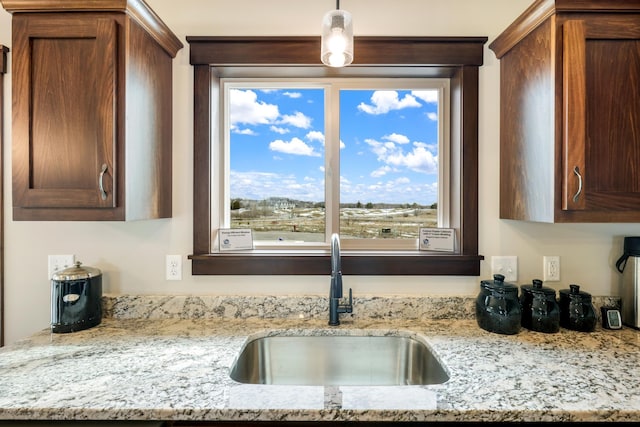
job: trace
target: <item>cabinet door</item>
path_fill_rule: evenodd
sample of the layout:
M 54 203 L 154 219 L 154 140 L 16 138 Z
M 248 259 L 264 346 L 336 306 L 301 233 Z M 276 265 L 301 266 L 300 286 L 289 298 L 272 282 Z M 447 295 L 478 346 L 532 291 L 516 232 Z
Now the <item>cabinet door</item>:
M 602 16 L 581 20 L 568 20 L 563 25 L 563 181 L 562 210 L 623 211 L 640 210 L 640 15 L 625 15 Z
M 115 20 L 56 16 L 16 16 L 13 21 L 14 61 L 13 74 L 14 78 L 13 171 L 13 206 L 64 208 L 102 207 L 107 208 L 115 206 L 115 183 L 116 103 L 117 26 Z

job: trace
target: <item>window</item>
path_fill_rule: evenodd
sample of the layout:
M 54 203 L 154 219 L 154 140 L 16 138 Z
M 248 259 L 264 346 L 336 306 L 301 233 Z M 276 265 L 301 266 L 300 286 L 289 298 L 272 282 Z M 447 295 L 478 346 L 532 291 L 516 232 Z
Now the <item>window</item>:
M 213 180 L 213 209 L 220 212 L 214 216 L 214 237 L 216 228 L 252 228 L 256 248 L 325 248 L 331 234 L 340 233 L 343 249 L 396 249 L 417 250 L 419 227 L 448 226 L 448 167 L 439 167 L 439 158 L 447 158 L 448 140 L 444 125 L 447 121 L 448 79 L 334 79 L 323 78 L 318 80 L 262 80 L 222 79 L 223 139 L 221 161 Z
M 402 80 L 426 82 L 435 79 L 448 82 L 450 95 L 448 106 L 443 97 L 437 104 L 450 116 L 446 121 L 439 122 L 450 139 L 448 158 L 444 162 L 438 145 L 438 189 L 444 186 L 442 176 L 448 179 L 448 191 L 442 192 L 450 198 L 444 205 L 440 196 L 435 205 L 441 222 L 456 230 L 459 242 L 456 254 L 433 254 L 415 250 L 359 249 L 343 252 L 343 273 L 370 275 L 479 275 L 481 255 L 477 253 L 478 220 L 477 179 L 477 124 L 478 69 L 482 62 L 482 50 L 487 38 L 355 38 L 360 62 L 343 69 L 329 69 L 318 64 L 319 40 L 314 37 L 262 38 L 188 37 L 194 71 L 194 235 L 193 274 L 328 274 L 328 249 L 321 249 L 297 251 L 285 246 L 278 250 L 214 254 L 214 240 L 218 225 L 230 219 L 231 207 L 238 207 L 241 201 L 233 205 L 230 193 L 220 199 L 225 203 L 212 203 L 216 178 L 221 172 L 217 165 L 221 155 L 225 157 L 225 136 L 219 125 L 223 111 L 220 100 L 225 97 L 225 83 L 241 79 L 252 84 L 243 89 L 252 91 L 253 82 L 271 80 L 287 83 L 279 89 L 296 89 L 304 79 L 322 83 L 325 102 L 329 99 L 338 107 L 346 106 L 350 95 L 365 96 L 382 89 L 370 85 L 366 87 L 348 87 L 368 80 L 381 81 L 393 79 L 396 92 L 424 89 L 401 85 Z M 333 179 L 325 192 L 326 200 L 332 207 L 325 212 L 326 230 L 333 230 L 340 222 L 340 205 L 346 209 L 347 186 Z M 324 150 L 340 150 L 335 141 L 347 137 L 348 127 L 327 126 L 324 137 L 335 142 L 324 146 Z M 296 139 L 274 139 L 282 148 L 295 141 L 299 149 L 308 150 L 313 147 L 300 137 Z M 323 121 L 346 120 L 340 116 L 343 108 L 327 108 Z M 387 134 L 370 139 L 372 143 L 391 143 L 400 135 Z M 417 138 L 409 138 L 419 150 L 435 149 Z M 324 157 L 325 165 L 331 166 L 332 151 L 312 151 Z M 395 158 L 399 163 L 408 153 L 404 151 Z M 291 208 L 286 199 L 278 207 Z M 392 171 L 382 166 L 378 173 Z M 341 160 L 348 163 L 348 156 L 341 155 Z M 385 227 L 380 227 L 380 234 L 386 233 Z M 427 202 L 414 202 L 422 207 Z M 228 204 L 228 211 L 219 206 Z

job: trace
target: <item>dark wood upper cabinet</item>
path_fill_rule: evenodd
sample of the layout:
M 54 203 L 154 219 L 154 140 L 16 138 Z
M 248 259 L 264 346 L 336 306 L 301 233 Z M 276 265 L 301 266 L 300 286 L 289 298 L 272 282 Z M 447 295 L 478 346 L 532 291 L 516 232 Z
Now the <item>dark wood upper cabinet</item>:
M 547 222 L 640 222 L 640 0 L 537 0 L 489 46 L 500 60 L 501 73 L 500 218 Z
M 172 134 L 172 61 L 182 44 L 142 0 L 88 2 L 66 1 L 29 2 L 22 0 L 1 0 L 5 9 L 12 13 L 13 55 L 13 123 L 12 144 L 13 220 L 132 220 L 171 217 Z

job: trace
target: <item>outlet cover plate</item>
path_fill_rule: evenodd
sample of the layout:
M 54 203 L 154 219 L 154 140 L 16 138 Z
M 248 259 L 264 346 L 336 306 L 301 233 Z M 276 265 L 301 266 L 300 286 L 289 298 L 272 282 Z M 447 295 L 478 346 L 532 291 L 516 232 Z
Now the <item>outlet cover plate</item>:
M 182 255 L 166 255 L 166 280 L 182 280 Z
M 555 282 L 560 281 L 560 256 L 543 256 L 543 280 L 546 282 Z

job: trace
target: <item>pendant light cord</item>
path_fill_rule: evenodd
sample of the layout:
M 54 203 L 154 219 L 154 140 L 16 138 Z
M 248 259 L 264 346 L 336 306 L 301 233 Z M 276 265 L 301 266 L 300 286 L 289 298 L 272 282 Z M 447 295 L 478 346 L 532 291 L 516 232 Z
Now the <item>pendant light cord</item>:
M 340 0 L 336 0 L 336 9 L 339 10 L 340 8 Z

